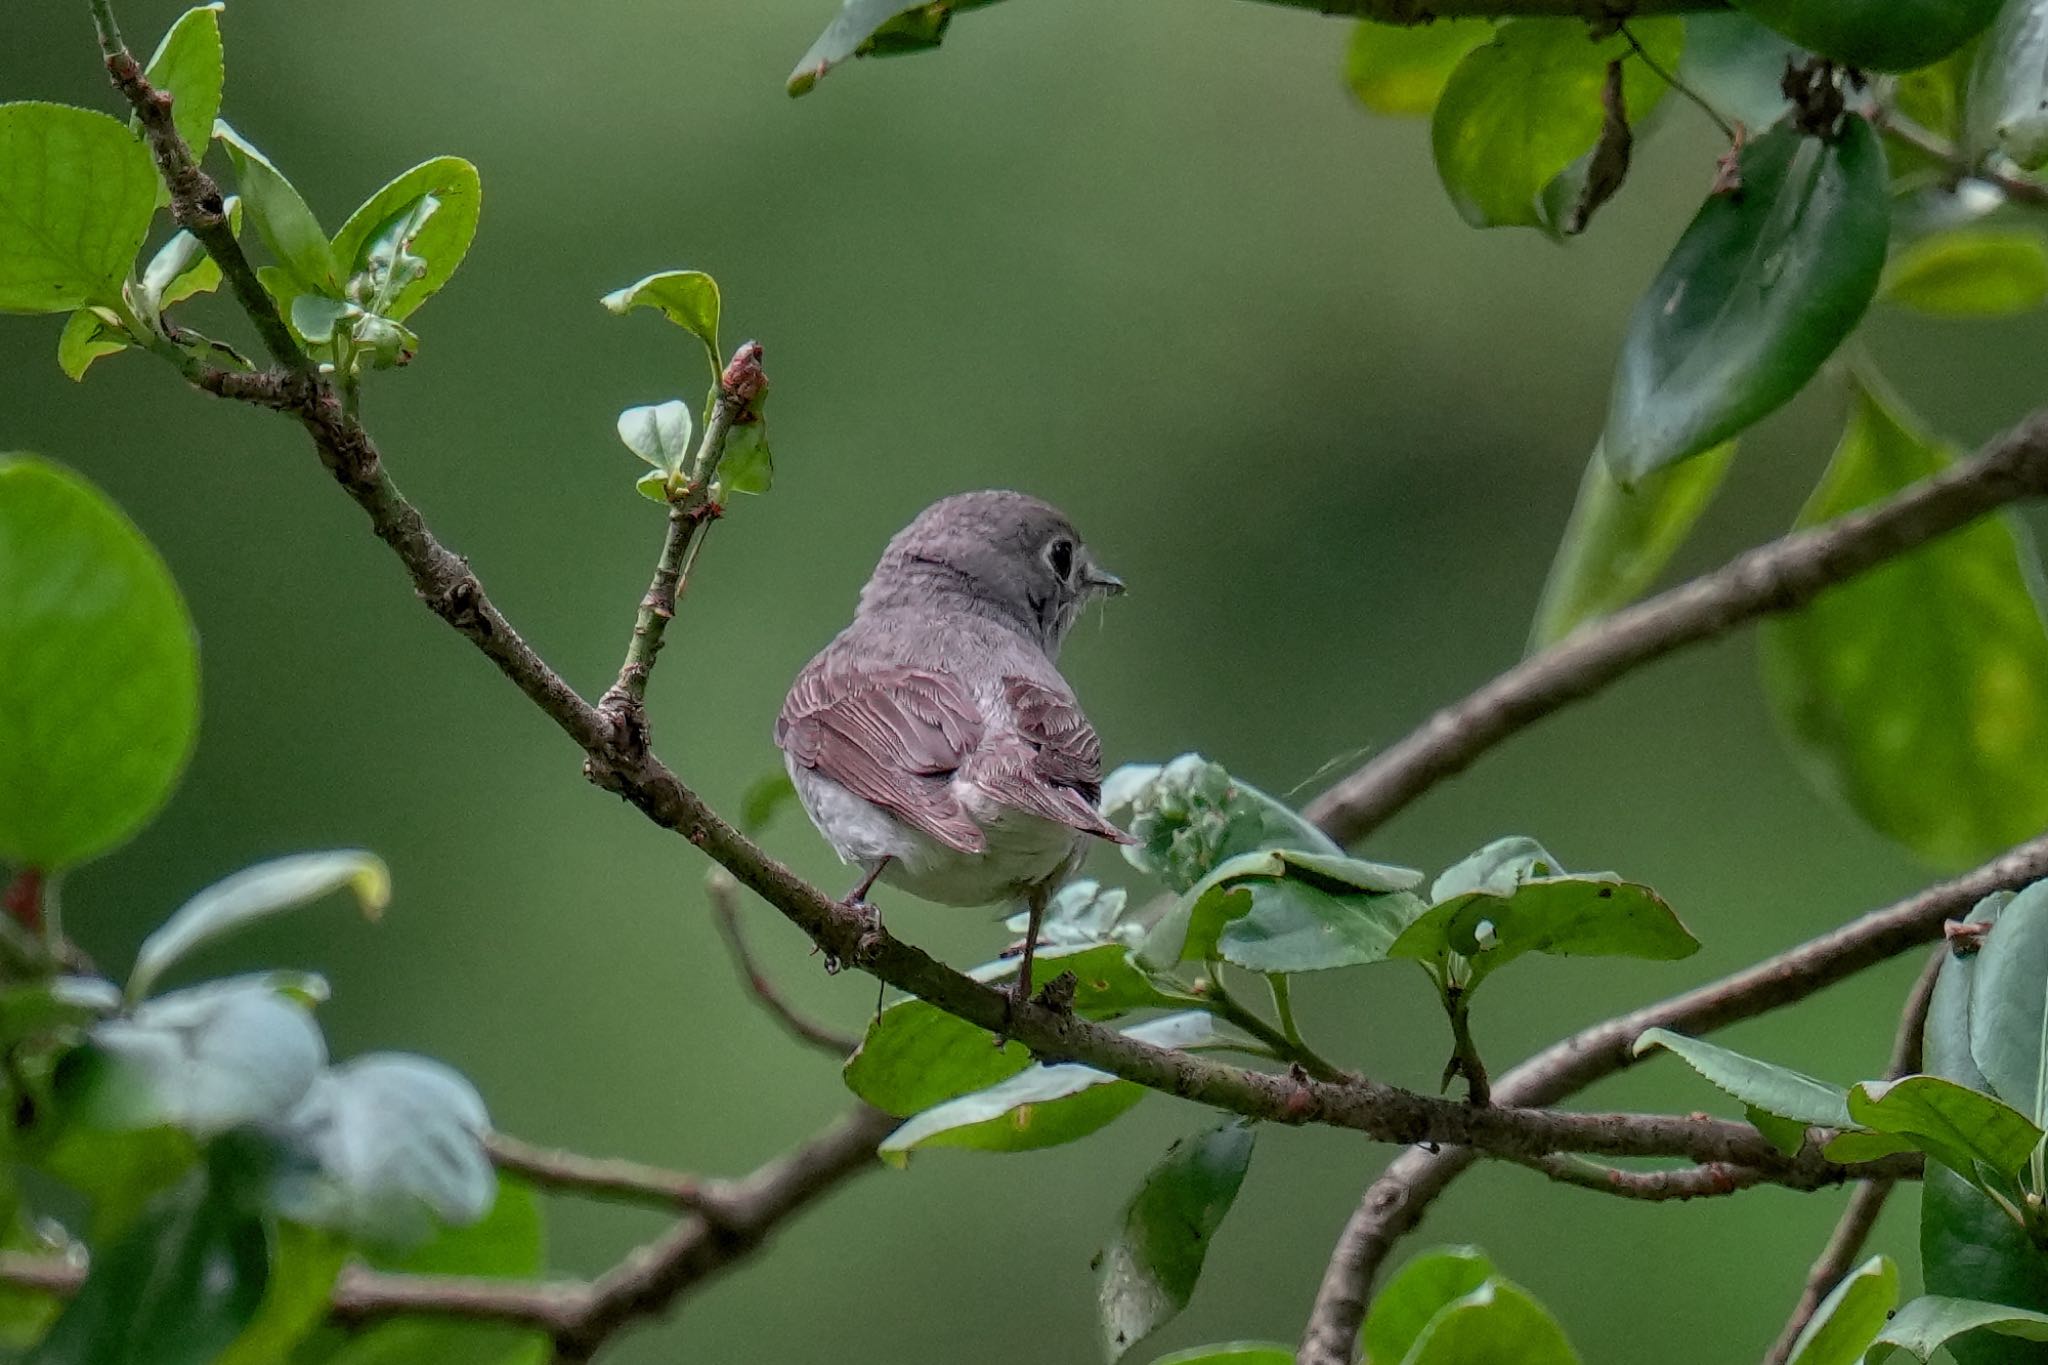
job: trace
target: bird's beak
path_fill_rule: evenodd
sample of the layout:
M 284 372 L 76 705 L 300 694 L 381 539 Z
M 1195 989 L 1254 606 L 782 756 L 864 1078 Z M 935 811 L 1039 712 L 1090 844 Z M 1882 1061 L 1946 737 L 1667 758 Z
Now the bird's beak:
M 1090 562 L 1085 571 L 1088 584 L 1107 596 L 1122 595 L 1126 590 L 1126 585 L 1120 577 Z

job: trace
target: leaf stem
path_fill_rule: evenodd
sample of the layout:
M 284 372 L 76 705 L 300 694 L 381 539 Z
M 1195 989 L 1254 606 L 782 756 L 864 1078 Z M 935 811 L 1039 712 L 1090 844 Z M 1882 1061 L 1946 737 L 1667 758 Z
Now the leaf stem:
M 1222 962 L 1212 959 L 1207 965 L 1208 989 L 1203 999 L 1204 1006 L 1219 1017 L 1239 1027 L 1271 1048 L 1279 1059 L 1296 1063 L 1318 1080 L 1342 1082 L 1350 1075 L 1322 1057 L 1295 1036 L 1276 1028 L 1255 1012 L 1242 1005 L 1228 990 L 1222 979 Z
M 1491 1088 L 1489 1075 L 1471 1034 L 1469 1019 L 1469 997 L 1463 987 L 1451 986 L 1446 989 L 1443 1000 L 1449 1019 L 1453 1042 L 1453 1055 L 1445 1076 L 1462 1075 L 1467 1081 L 1469 1102 L 1475 1105 L 1486 1105 L 1491 1103 Z
M 1649 70 L 1705 113 L 1731 143 L 1738 139 L 1737 129 L 1703 97 L 1678 78 L 1675 73 L 1668 71 L 1652 56 L 1626 24 L 1618 24 L 1618 30 Z

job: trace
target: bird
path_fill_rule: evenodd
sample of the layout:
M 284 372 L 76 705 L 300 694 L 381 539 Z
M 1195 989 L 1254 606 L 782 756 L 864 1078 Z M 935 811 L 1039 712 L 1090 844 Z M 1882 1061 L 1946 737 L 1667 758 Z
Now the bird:
M 773 735 L 804 811 L 843 862 L 861 867 L 861 879 L 843 903 L 875 917 L 867 896 L 878 881 L 940 905 L 975 906 L 1022 901 L 1028 913 L 1019 969 L 1008 998 L 1012 1010 L 1029 997 L 1034 954 L 1046 905 L 1095 841 L 1136 842 L 1097 812 L 1102 776 L 1101 742 L 1057 665 L 1062 642 L 1088 604 L 1125 592 L 1124 581 L 1101 566 L 1063 512 L 1021 491 L 988 490 L 950 495 L 927 508 L 891 540 L 859 595 L 853 621 L 800 670 L 777 717 Z

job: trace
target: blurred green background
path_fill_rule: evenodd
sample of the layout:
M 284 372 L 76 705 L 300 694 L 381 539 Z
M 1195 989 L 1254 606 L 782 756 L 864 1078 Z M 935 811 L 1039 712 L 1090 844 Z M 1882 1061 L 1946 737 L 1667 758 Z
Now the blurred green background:
M 713 538 L 653 689 L 658 746 L 724 806 L 777 762 L 768 731 L 788 678 L 841 623 L 881 543 L 927 501 L 960 488 L 1016 485 L 1062 504 L 1133 591 L 1075 633 L 1065 663 L 1117 763 L 1200 749 L 1275 793 L 1310 791 L 1515 658 L 1603 407 L 1624 316 L 1713 175 L 1710 130 L 1672 101 L 1623 195 L 1573 247 L 1462 226 L 1434 179 L 1424 125 L 1368 118 L 1340 85 L 1344 22 L 1229 0 L 1017 3 L 963 18 L 940 54 L 849 66 L 794 103 L 781 80 L 830 13 L 830 2 L 239 4 L 227 12 L 227 115 L 286 169 L 330 228 L 390 175 L 437 152 L 475 160 L 486 185 L 481 235 L 455 282 L 414 320 L 425 346 L 409 372 L 374 377 L 365 408 L 401 482 L 547 657 L 592 696 L 615 668 L 661 532 L 611 424 L 621 406 L 702 392 L 696 343 L 646 314 L 613 319 L 597 296 L 660 267 L 709 269 L 726 289 L 727 337 L 766 343 L 779 486 L 737 507 Z M 71 385 L 54 365 L 58 317 L 0 325 L 0 442 L 74 463 L 110 490 L 164 550 L 203 634 L 206 724 L 191 773 L 154 827 L 66 888 L 69 924 L 113 968 L 186 893 L 257 857 L 359 843 L 391 861 L 398 895 L 383 925 L 312 912 L 217 949 L 201 966 L 312 965 L 335 982 L 324 1018 L 338 1054 L 395 1046 L 442 1055 L 477 1079 L 503 1129 L 535 1140 L 736 1174 L 827 1121 L 846 1101 L 830 1065 L 793 1045 L 742 994 L 704 910 L 699 856 L 580 780 L 575 751 L 427 612 L 287 422 L 199 397 L 133 353 Z M 1536 961 L 1490 990 L 1476 1028 L 1497 1066 L 1582 1023 L 1706 978 L 1914 889 L 1930 876 L 1803 786 L 1771 732 L 1747 636 L 1683 654 L 1517 740 L 1383 830 L 1374 856 L 1433 868 L 1503 832 L 1533 833 L 1574 866 L 1612 867 L 1661 887 L 1707 945 L 1685 964 Z M 1158 1096 L 1102 1135 L 1068 1148 L 1011 1158 L 941 1151 L 849 1185 L 737 1272 L 615 1350 L 613 1361 L 1076 1362 L 1097 1358 L 1089 1258 L 1139 1174 L 1202 1113 Z M 1651 1300 L 1658 1360 L 1753 1359 L 1774 1333 L 1841 1199 L 1765 1191 L 1688 1207 L 1602 1201 L 1507 1166 L 1479 1171 L 1429 1217 L 1426 1239 L 1479 1243 L 1555 1309 L 1589 1360 L 1643 1359 Z M 1190 1310 L 1137 1359 L 1201 1340 L 1296 1336 L 1333 1236 L 1386 1153 L 1342 1132 L 1270 1130 Z M 2042 320 L 1958 328 L 1877 317 L 1865 340 L 1922 410 L 1960 439 L 1980 438 L 2038 399 Z M 1419 972 L 1390 965 L 1305 982 L 1298 1007 L 1319 1046 L 1390 1081 L 1432 1086 L 1447 1042 Z M 1746 442 L 1729 490 L 1681 564 L 1699 569 L 1787 524 L 1831 444 L 1839 401 L 1825 383 Z M 1880 1067 L 1908 961 L 1730 1035 L 1739 1046 L 1846 1082 Z M 110 109 L 84 5 L 15 0 L 0 8 L 0 98 L 56 98 Z M 754 936 L 796 998 L 851 1028 L 873 1005 L 863 978 L 826 978 L 795 931 L 753 905 Z M 591 1273 L 654 1226 L 644 1216 L 555 1202 L 555 1267 Z M 890 925 L 963 966 L 1006 941 L 992 914 L 925 908 L 895 899 Z M 1664 1065 L 1601 1087 L 1591 1104 L 1717 1108 L 1690 1072 Z M 769 845 L 833 889 L 846 877 L 807 828 L 785 822 Z M 129 0 L 121 18 L 144 52 L 181 7 Z M 1911 1263 L 1914 1198 L 1888 1213 L 1879 1242 Z

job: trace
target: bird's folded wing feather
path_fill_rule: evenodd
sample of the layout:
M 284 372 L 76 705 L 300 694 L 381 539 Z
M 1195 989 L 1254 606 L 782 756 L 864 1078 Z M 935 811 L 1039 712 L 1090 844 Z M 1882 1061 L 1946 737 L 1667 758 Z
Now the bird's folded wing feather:
M 985 727 L 971 694 L 950 674 L 906 666 L 836 667 L 815 664 L 798 676 L 774 727 L 776 743 L 798 763 L 821 774 L 943 844 L 968 854 L 985 851 L 986 837 L 952 792 L 951 777 L 981 744 Z
M 968 760 L 967 775 L 1003 802 L 1113 842 L 1131 843 L 1135 840 L 1102 818 L 1096 809 L 1101 783 L 1101 747 L 1098 735 L 1070 695 L 1029 677 L 1007 676 L 1003 679 L 1004 698 L 1016 730 L 1010 741 L 986 744 Z

